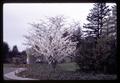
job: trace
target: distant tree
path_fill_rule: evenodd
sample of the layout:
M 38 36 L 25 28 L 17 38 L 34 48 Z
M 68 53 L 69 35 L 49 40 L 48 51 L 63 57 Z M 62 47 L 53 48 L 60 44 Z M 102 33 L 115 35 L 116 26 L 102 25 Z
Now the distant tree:
M 26 50 L 21 51 L 23 52 L 19 52 L 20 57 L 21 61 L 21 63 L 26 63 L 27 56 L 26 51 Z
M 10 50 L 9 53 L 9 57 L 12 58 L 13 57 L 12 52 L 12 50 Z
M 19 54 L 19 52 L 17 46 L 15 46 L 17 45 L 13 46 L 12 52 L 12 56 L 15 57 Z
M 6 54 L 9 52 L 9 47 L 7 43 L 5 42 L 3 42 L 3 53 Z
M 3 42 L 3 53 L 4 61 L 6 62 L 9 57 L 9 47 L 7 43 L 5 42 Z
M 80 25 L 80 23 L 75 23 L 71 26 L 74 27 L 76 29 L 73 33 L 72 37 L 71 38 L 72 41 L 79 41 L 79 43 L 82 38 L 82 34 L 83 36 L 82 31 Z
M 100 38 L 102 34 L 102 30 L 104 22 L 104 20 L 110 13 L 110 9 L 108 7 L 110 6 L 106 6 L 106 3 L 95 3 L 93 9 L 91 9 L 89 15 L 87 16 L 87 20 L 91 23 L 86 24 L 85 23 L 83 27 L 88 30 L 84 31 L 88 33 L 86 34 L 89 35 L 93 36 L 97 38 Z
M 24 49 L 21 53 L 21 55 L 27 56 L 25 55 L 27 55 L 25 50 Z

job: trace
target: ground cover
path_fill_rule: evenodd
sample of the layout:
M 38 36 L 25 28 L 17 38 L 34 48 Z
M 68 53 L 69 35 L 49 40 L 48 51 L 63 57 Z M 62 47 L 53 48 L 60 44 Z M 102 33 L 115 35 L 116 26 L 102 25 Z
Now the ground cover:
M 98 74 L 88 73 L 76 71 L 75 70 L 79 69 L 77 68 L 75 63 L 66 63 L 62 64 L 58 64 L 56 67 L 56 69 L 54 72 L 54 70 L 50 65 L 46 64 L 32 64 L 28 66 L 28 69 L 17 74 L 17 76 L 21 76 L 24 77 L 37 79 L 44 80 L 114 80 L 118 77 L 116 75 L 112 75 Z M 71 71 L 70 69 L 71 67 Z

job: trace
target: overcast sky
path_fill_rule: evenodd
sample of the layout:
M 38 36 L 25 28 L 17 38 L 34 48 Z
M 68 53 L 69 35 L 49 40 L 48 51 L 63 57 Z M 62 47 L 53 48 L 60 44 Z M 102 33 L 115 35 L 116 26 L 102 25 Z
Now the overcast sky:
M 24 35 L 26 35 L 28 33 L 30 25 L 27 23 L 31 23 L 37 21 L 42 18 L 46 16 L 54 16 L 63 15 L 68 19 L 72 20 L 74 19 L 76 21 L 80 21 L 81 26 L 82 28 L 83 23 L 86 23 L 86 16 L 88 15 L 89 11 L 93 6 L 93 3 L 40 3 L 34 4 L 36 3 L 22 4 L 24 3 L 20 4 L 21 3 L 17 4 L 8 3 L 3 5 L 3 40 L 9 44 L 11 50 L 13 46 L 13 45 L 17 45 L 20 52 L 21 51 L 25 49 L 25 46 L 22 44 L 26 41 L 25 40 L 23 36 Z M 111 2 L 110 4 L 106 4 L 111 6 L 113 5 Z

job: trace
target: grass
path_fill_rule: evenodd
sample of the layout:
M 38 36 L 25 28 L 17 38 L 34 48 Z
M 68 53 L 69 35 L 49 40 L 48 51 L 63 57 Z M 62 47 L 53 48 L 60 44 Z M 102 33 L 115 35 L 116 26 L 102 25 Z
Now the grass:
M 58 65 L 62 70 L 67 71 L 77 71 L 75 70 L 80 69 L 78 65 L 74 62 L 70 63 L 68 63 L 58 64 Z
M 18 76 L 20 76 L 24 77 L 37 79 L 42 80 L 116 80 L 117 78 L 117 76 L 116 75 L 112 75 L 98 74 L 95 75 L 86 73 L 81 73 L 73 72 L 75 73 L 69 72 L 61 72 L 51 73 L 51 75 L 50 75 L 46 73 L 42 73 L 38 75 L 39 74 L 32 74 L 27 71 L 24 71 L 18 74 Z
M 117 78 L 116 75 L 112 75 L 98 74 L 87 73 L 75 71 L 77 68 L 78 70 L 78 65 L 77 67 L 76 63 L 66 63 L 62 64 L 58 64 L 56 67 L 56 69 L 54 72 L 51 66 L 46 64 L 33 64 L 29 65 L 28 70 L 24 71 L 21 72 L 16 75 L 29 78 L 33 78 L 43 80 L 115 80 Z
M 3 67 L 7 67 L 18 68 L 23 68 L 29 66 L 26 64 L 3 64 Z
M 3 67 L 13 67 L 13 64 L 3 64 Z

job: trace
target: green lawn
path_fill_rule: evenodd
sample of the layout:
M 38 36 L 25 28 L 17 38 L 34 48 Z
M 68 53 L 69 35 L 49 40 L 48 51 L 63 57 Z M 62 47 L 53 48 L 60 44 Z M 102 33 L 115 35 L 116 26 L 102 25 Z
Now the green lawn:
M 53 69 L 50 65 L 46 64 L 33 64 L 29 65 L 28 70 L 22 72 L 17 74 L 17 75 L 22 77 L 33 78 L 43 80 L 113 80 L 117 78 L 117 76 L 115 75 L 111 75 L 97 74 L 93 75 L 95 74 L 80 72 L 74 70 L 80 69 L 79 68 L 76 63 L 62 63 L 64 64 L 59 64 L 56 66 L 56 70 L 54 72 Z
M 68 63 L 58 64 L 58 68 L 59 66 L 62 70 L 69 71 L 75 71 L 80 68 L 79 67 L 75 62 L 71 62 L 73 63 Z
M 3 64 L 3 67 L 14 67 L 14 64 Z
M 3 64 L 3 67 L 9 67 L 18 68 L 22 68 L 28 66 L 27 64 Z

